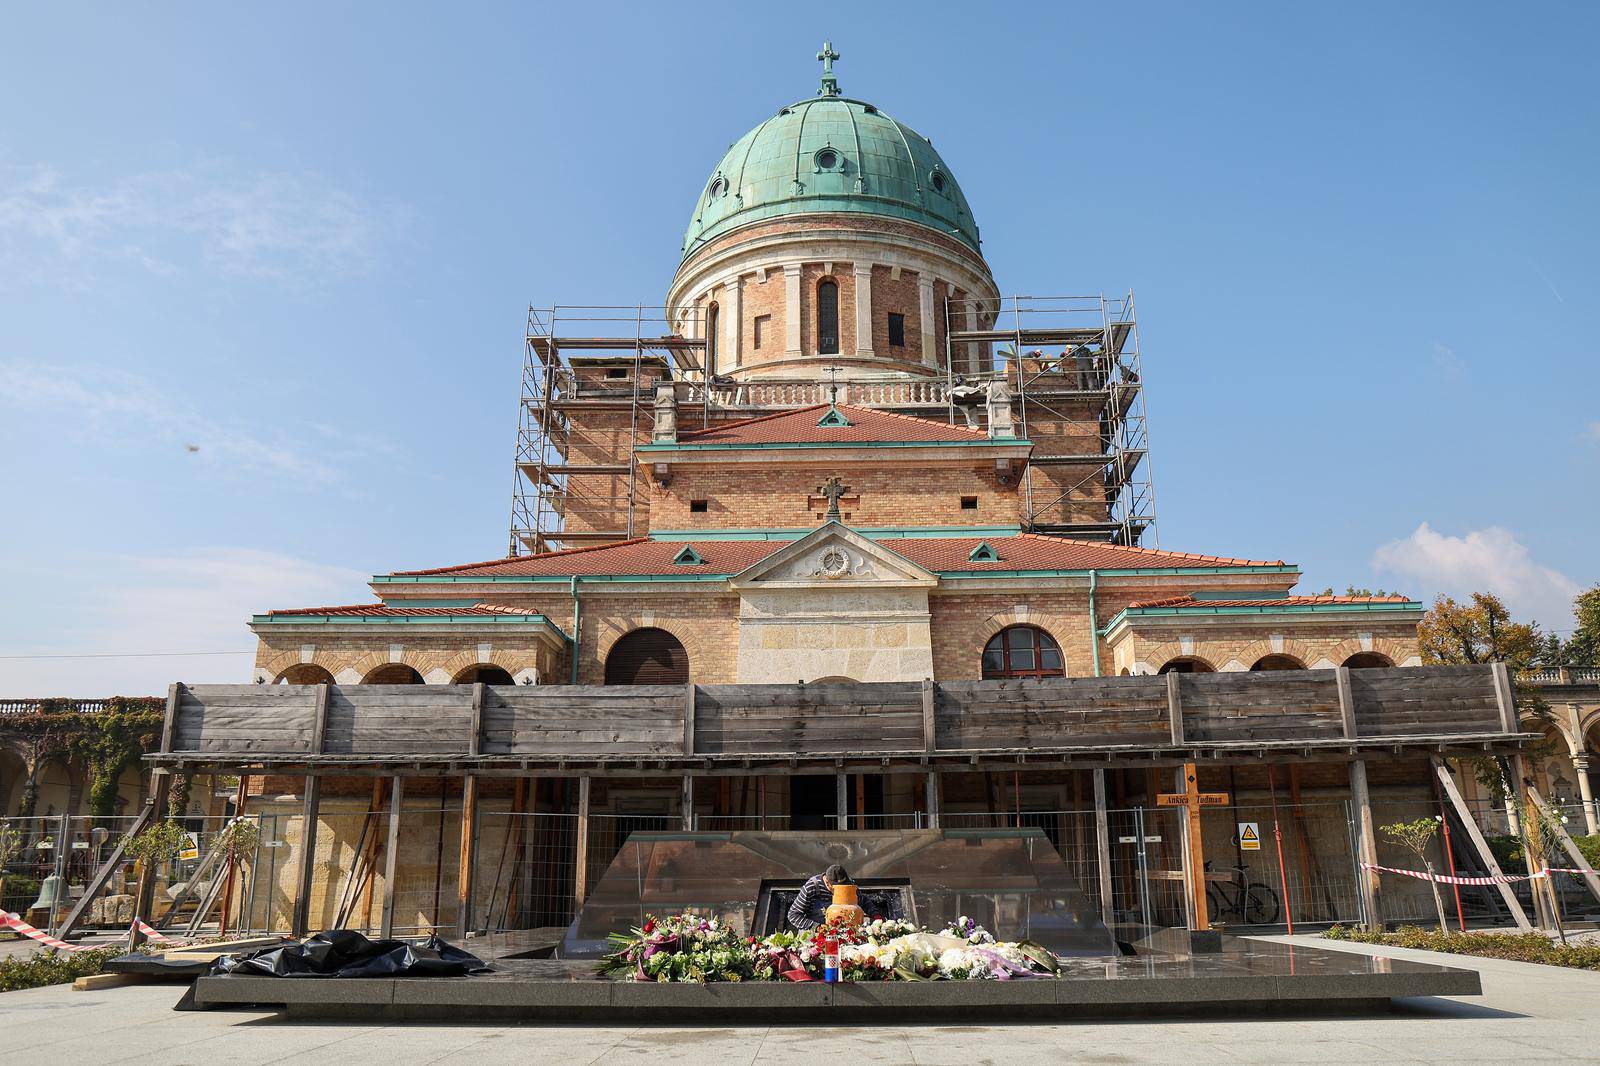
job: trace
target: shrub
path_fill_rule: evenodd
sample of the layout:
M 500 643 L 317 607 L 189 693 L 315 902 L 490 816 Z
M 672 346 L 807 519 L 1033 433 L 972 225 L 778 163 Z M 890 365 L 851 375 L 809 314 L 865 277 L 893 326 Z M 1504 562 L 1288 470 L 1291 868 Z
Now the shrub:
M 101 973 L 107 961 L 124 953 L 122 948 L 111 948 L 71 952 L 43 949 L 29 956 L 16 956 L 0 959 L 0 992 L 12 991 L 71 982 L 79 977 Z
M 1600 945 L 1560 945 L 1541 933 L 1445 932 L 1406 925 L 1393 932 L 1378 931 L 1335 925 L 1322 934 L 1328 939 L 1393 946 L 1480 957 L 1495 958 L 1600 971 Z

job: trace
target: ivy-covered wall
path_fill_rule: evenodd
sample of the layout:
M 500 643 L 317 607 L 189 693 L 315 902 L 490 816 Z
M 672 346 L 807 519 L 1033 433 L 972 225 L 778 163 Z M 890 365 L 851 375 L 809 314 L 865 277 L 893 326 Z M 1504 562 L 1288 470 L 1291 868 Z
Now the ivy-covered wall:
M 16 815 L 31 817 L 37 794 L 34 778 L 39 768 L 52 759 L 67 759 L 83 770 L 89 815 L 107 818 L 115 812 L 117 781 L 122 772 L 159 744 L 166 702 L 159 697 L 115 697 L 104 701 L 101 709 L 90 714 L 76 709 L 78 702 L 67 698 L 40 700 L 32 710 L 0 716 L 0 744 L 17 752 L 28 769 L 28 778 L 19 797 Z

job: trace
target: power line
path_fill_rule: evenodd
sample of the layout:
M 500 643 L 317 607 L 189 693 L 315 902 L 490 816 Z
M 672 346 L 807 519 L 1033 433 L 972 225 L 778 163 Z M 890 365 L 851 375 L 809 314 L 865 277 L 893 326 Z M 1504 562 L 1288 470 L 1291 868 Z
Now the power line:
M 195 656 L 223 656 L 252 654 L 251 650 L 216 651 L 123 653 L 52 653 L 9 655 L 0 655 L 0 660 L 55 659 L 108 658 L 188 657 Z

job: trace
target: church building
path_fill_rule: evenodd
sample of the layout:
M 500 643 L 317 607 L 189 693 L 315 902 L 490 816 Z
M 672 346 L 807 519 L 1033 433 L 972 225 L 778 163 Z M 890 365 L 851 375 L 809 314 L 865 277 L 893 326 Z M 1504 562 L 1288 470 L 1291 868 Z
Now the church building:
M 974 204 L 930 139 L 870 103 L 842 95 L 828 45 L 816 94 L 766 113 L 714 163 L 692 203 L 680 261 L 659 307 L 542 307 L 529 313 L 508 555 L 374 576 L 372 603 L 332 606 L 269 605 L 249 623 L 259 641 L 253 681 L 276 692 L 323 685 L 328 744 L 348 742 L 331 723 L 367 687 L 417 686 L 404 707 L 455 707 L 453 692 L 478 690 L 473 717 L 557 686 L 573 694 L 516 737 L 543 737 L 554 715 L 604 750 L 605 774 L 557 758 L 498 764 L 492 774 L 408 778 L 406 799 L 469 811 L 460 828 L 419 816 L 405 823 L 397 871 L 448 885 L 475 877 L 470 914 L 452 911 L 452 891 L 398 902 L 394 928 L 560 921 L 632 830 L 1040 825 L 1110 916 L 1131 910 L 1184 923 L 1183 886 L 1196 890 L 1178 827 L 1133 829 L 1135 808 L 1162 820 L 1156 801 L 1204 740 L 1199 709 L 1211 693 L 1278 693 L 1237 703 L 1288 715 L 1297 697 L 1348 745 L 1319 762 L 1304 745 L 1272 766 L 1273 725 L 1257 726 L 1190 781 L 1239 805 L 1294 800 L 1306 814 L 1289 845 L 1305 913 L 1348 919 L 1359 906 L 1350 802 L 1367 798 L 1368 762 L 1352 786 L 1363 700 L 1387 698 L 1378 678 L 1414 673 L 1422 605 L 1404 597 L 1304 595 L 1293 563 L 1158 546 L 1133 297 L 1002 297 L 984 254 Z M 312 928 L 333 920 L 353 868 L 373 855 L 362 821 L 399 802 L 379 768 L 345 777 L 322 767 L 317 899 L 303 903 Z M 1075 680 L 1095 696 L 1060 718 L 1112 753 L 1099 762 L 1029 756 L 1075 740 L 1045 737 L 1028 700 Z M 1369 763 L 1372 795 L 1433 810 L 1428 754 L 1391 744 Z M 661 739 L 632 739 L 623 700 L 675 706 L 690 705 L 669 761 Z M 298 815 L 306 798 L 297 773 L 253 762 L 252 807 Z M 1160 744 L 1095 723 L 1125 708 L 1131 692 L 1152 693 Z M 763 732 L 787 760 L 725 762 L 741 723 Z M 812 717 L 727 703 L 754 686 L 776 692 Z M 995 707 L 1012 700 L 1004 745 L 960 707 Z M 1232 822 L 1206 821 L 1205 843 L 1232 862 L 1238 843 Z M 911 711 L 881 716 L 865 693 L 906 693 Z M 579 817 L 582 829 L 521 828 L 517 817 Z M 561 872 L 505 873 L 560 853 Z M 1151 873 L 1165 870 L 1172 892 L 1151 901 Z M 1491 691 L 1486 734 L 1507 732 Z M 176 745 L 199 736 L 204 724 L 176 727 Z M 403 750 L 375 733 L 367 753 Z M 947 746 L 975 755 L 929 764 Z M 904 751 L 923 752 L 915 773 L 899 763 Z

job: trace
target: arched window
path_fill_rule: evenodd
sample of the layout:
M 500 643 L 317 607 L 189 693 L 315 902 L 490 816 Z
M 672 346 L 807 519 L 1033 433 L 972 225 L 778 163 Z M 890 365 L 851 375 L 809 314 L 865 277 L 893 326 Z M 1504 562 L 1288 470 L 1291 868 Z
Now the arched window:
M 1291 656 L 1279 654 L 1271 654 L 1260 659 L 1251 667 L 1251 671 L 1256 672 L 1290 670 L 1304 670 L 1306 666 L 1297 659 Z
M 315 664 L 299 663 L 288 668 L 275 679 L 274 684 L 332 684 L 335 678 L 324 668 Z
M 818 285 L 817 292 L 816 325 L 818 354 L 838 354 L 840 349 L 839 330 L 839 304 L 837 284 L 831 280 L 824 280 Z
M 687 654 L 681 642 L 669 632 L 658 628 L 644 628 L 630 632 L 615 643 L 608 654 L 605 666 L 605 681 L 606 685 L 683 684 L 689 680 L 689 664 Z
M 1186 656 L 1171 659 L 1159 669 L 1158 674 L 1179 673 L 1206 673 L 1215 672 L 1214 667 L 1206 660 L 1191 656 Z
M 709 306 L 707 313 L 705 334 L 706 346 L 706 359 L 705 370 L 707 378 L 715 375 L 717 363 L 717 350 L 718 346 L 720 309 L 718 304 L 712 302 Z
M 1391 668 L 1394 664 L 1388 657 L 1378 653 L 1368 652 L 1360 652 L 1352 655 L 1346 659 L 1343 665 L 1350 669 Z
M 361 684 L 382 685 L 422 685 L 424 680 L 418 671 L 409 665 L 397 663 L 389 663 L 374 668 L 362 680 Z
M 1064 661 L 1059 644 L 1049 634 L 1034 626 L 1019 625 L 1006 628 L 990 639 L 984 650 L 982 664 L 983 679 L 993 679 L 1019 677 L 1062 677 L 1066 674 Z
M 510 673 L 500 666 L 489 664 L 474 664 L 463 669 L 453 678 L 452 683 L 457 684 L 482 683 L 488 685 L 511 685 L 515 683 Z

